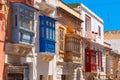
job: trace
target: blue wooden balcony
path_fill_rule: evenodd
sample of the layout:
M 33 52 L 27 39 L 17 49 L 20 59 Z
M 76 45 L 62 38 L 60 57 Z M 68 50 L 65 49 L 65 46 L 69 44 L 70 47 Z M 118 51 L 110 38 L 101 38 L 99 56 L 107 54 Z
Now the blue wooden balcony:
M 15 43 L 19 43 L 28 44 L 32 45 L 33 44 L 34 36 L 34 15 L 35 9 L 33 9 L 33 8 L 22 3 L 13 3 L 11 4 L 12 10 L 12 42 Z
M 55 22 L 57 21 L 49 17 L 45 16 L 40 16 L 40 24 L 39 28 L 40 26 L 39 30 L 40 28 L 39 33 L 40 37 L 39 38 L 40 46 L 39 51 L 40 53 L 44 53 L 48 55 L 51 54 L 49 55 L 54 55 L 55 53 L 55 47 L 56 49 L 55 45 L 56 41 L 55 35 L 56 37 L 55 32 L 56 32 L 55 29 Z

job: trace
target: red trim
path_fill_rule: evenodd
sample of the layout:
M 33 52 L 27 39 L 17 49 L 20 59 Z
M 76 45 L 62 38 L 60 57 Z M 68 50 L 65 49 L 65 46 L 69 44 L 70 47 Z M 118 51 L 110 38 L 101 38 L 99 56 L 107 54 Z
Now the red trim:
M 0 12 L 0 17 L 4 15 L 4 14 Z
M 85 68 L 86 72 L 97 72 L 96 58 L 96 50 L 92 49 L 91 50 L 88 46 L 85 50 L 85 64 L 86 70 Z

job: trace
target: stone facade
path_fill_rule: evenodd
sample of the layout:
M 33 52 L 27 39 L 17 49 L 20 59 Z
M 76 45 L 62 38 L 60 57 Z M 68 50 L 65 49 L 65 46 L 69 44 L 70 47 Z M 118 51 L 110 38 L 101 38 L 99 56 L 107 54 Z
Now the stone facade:
M 5 59 L 5 40 L 6 36 L 5 38 L 6 32 L 6 20 L 7 22 L 6 15 L 6 5 L 4 1 L 2 0 L 0 0 L 0 58 L 1 56 L 0 61 L 0 80 L 4 80 L 5 78 L 5 63 L 4 65 Z
M 106 55 L 109 54 L 111 49 L 109 44 L 105 42 L 104 43 L 103 31 L 104 33 L 103 26 L 104 21 L 100 18 L 85 6 L 82 4 L 78 5 L 77 9 L 74 9 L 69 6 L 60 0 L 32 0 L 33 3 L 30 2 L 30 0 L 10 0 L 10 2 L 8 2 L 7 9 L 8 9 L 7 13 L 8 17 L 7 24 L 6 44 L 5 47 L 6 53 L 5 58 L 6 70 L 6 78 L 9 79 L 33 80 L 89 80 L 95 78 L 101 79 L 105 79 L 106 77 Z M 117 65 L 118 61 L 118 59 L 117 58 L 117 63 L 113 64 L 118 66 L 120 65 Z M 2 39 L 6 36 L 3 35 L 0 39 Z M 114 73 L 118 70 L 114 70 L 113 74 Z M 4 45 L 2 44 L 0 43 L 0 45 Z M 1 12 L 0 15 L 1 17 Z
M 31 10 L 31 12 L 34 12 L 32 11 L 37 10 L 33 7 L 33 3 L 32 3 L 27 0 L 26 1 L 22 0 L 10 0 L 8 1 L 7 2 L 7 12 L 6 12 L 8 16 L 7 17 L 7 28 L 5 49 L 6 50 L 5 61 L 6 66 L 5 68 L 6 74 L 5 72 L 6 78 L 6 80 L 12 79 L 15 80 L 13 79 L 30 80 L 36 80 L 36 76 L 32 76 L 35 74 L 35 61 L 33 51 L 34 53 L 33 41 L 35 40 L 32 40 L 34 32 L 34 29 L 32 28 L 35 28 L 33 24 L 35 23 L 25 22 L 28 20 L 26 20 L 23 25 L 22 21 L 26 19 L 25 18 L 21 20 L 21 13 L 20 13 L 23 8 L 26 10 Z M 31 14 L 31 19 L 34 19 L 34 13 Z M 25 12 L 22 16 L 27 16 L 27 18 L 30 17 L 29 15 L 25 15 Z M 26 30 L 25 28 L 30 28 Z M 23 27 L 24 25 L 24 28 L 21 28 Z M 30 13 L 29 11 L 28 13 Z M 27 32 L 27 36 L 26 34 Z
M 84 78 L 86 80 L 87 80 L 97 77 L 95 78 L 105 79 L 106 77 L 106 48 L 109 48 L 109 46 L 106 46 L 104 43 L 104 39 L 103 34 L 104 36 L 103 31 L 104 33 L 103 27 L 103 23 L 104 23 L 102 19 L 95 14 L 89 9 L 84 5 L 82 4 L 73 4 L 74 6 L 76 5 L 76 7 L 73 7 L 74 9 L 80 13 L 82 18 L 83 22 L 81 26 L 82 28 L 82 32 L 81 30 L 83 39 L 82 41 L 83 45 L 82 46 L 83 51 L 82 54 L 82 67 Z M 90 60 L 87 60 L 87 54 L 89 54 L 93 57 L 92 58 L 90 57 L 89 56 Z M 86 62 L 90 61 L 90 65 L 86 65 L 89 64 Z M 70 5 L 72 8 L 72 4 Z M 92 54 L 96 53 L 95 54 L 95 55 Z M 100 56 L 101 54 L 101 58 Z M 94 64 L 94 68 L 93 66 Z
M 57 22 L 57 30 L 56 28 L 57 32 L 56 34 L 57 41 L 56 45 L 57 45 L 56 61 L 57 65 L 56 66 L 57 70 L 56 75 L 57 73 L 57 80 L 71 80 L 78 79 L 76 80 L 83 79 L 82 70 L 81 71 L 81 66 L 82 58 L 81 60 L 82 55 L 81 51 L 82 49 L 80 47 L 81 47 L 81 25 L 82 21 L 81 17 L 78 17 L 79 13 L 69 7 L 64 3 L 60 1 L 57 3 L 59 3 L 57 11 L 58 11 L 58 15 L 62 16 L 61 17 Z M 78 52 L 77 54 L 75 51 L 75 53 L 69 50 L 70 49 L 75 49 L 70 47 L 74 47 L 74 45 L 75 43 L 71 41 L 72 39 L 73 38 L 78 39 L 79 43 L 78 42 L 79 48 L 80 48 Z M 68 40 L 69 40 L 71 45 L 69 45 Z M 68 39 L 70 38 L 71 40 Z
M 107 71 L 107 77 L 111 77 L 115 80 L 116 78 L 116 80 L 120 79 L 120 75 L 119 77 L 120 73 L 120 68 L 119 70 L 120 61 L 120 49 L 119 51 L 120 48 L 119 47 L 120 43 L 119 45 L 120 38 L 119 37 L 120 33 L 119 29 L 118 31 L 109 31 L 104 33 L 105 36 L 104 37 L 106 41 L 110 43 L 112 50 L 111 51 L 107 56 L 107 64 L 106 62 L 107 67 L 106 65 Z

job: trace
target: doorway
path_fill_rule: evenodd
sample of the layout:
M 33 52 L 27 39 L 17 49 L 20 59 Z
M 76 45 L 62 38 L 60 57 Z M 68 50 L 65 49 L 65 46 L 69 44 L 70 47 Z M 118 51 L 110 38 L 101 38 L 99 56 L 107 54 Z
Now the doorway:
M 23 80 L 23 74 L 21 73 L 8 73 L 8 80 Z

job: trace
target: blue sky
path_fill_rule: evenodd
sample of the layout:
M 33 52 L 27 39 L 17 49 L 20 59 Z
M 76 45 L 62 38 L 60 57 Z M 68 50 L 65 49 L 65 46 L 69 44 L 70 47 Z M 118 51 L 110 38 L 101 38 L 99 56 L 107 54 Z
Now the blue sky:
M 85 5 L 96 14 L 104 20 L 104 31 L 115 30 L 120 30 L 120 0 L 95 0 L 97 1 L 93 0 L 63 0 L 63 2 L 68 3 L 83 3 Z

